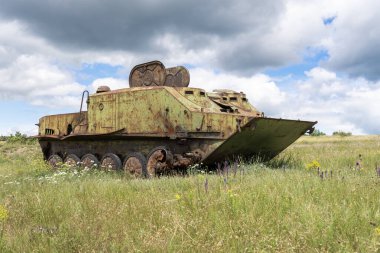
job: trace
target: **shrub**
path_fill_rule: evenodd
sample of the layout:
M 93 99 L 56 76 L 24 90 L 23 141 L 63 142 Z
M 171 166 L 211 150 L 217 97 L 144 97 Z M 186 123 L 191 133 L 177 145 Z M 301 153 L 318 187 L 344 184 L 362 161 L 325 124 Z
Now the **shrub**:
M 312 136 L 324 136 L 327 135 L 323 132 L 317 129 L 316 129 L 309 135 Z
M 21 133 L 17 131 L 14 136 L 12 133 L 9 137 L 6 137 L 6 141 L 9 143 L 15 143 L 30 144 L 35 142 L 35 139 L 33 138 L 28 137 L 26 134 L 21 134 Z
M 333 136 L 339 136 L 343 137 L 350 136 L 353 134 L 350 132 L 346 132 L 339 130 L 340 131 L 335 131 L 333 132 Z

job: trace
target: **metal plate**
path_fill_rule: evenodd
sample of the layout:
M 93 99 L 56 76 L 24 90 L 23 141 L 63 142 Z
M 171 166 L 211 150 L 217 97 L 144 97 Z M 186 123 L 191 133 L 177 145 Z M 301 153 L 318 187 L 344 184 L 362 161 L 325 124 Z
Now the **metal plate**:
M 163 86 L 165 82 L 166 73 L 165 70 L 165 66 L 159 61 L 151 61 L 153 62 L 148 62 L 143 64 L 137 65 L 131 70 L 129 78 L 129 86 L 132 87 L 142 87 L 159 86 Z
M 188 87 L 188 86 L 190 82 L 190 76 L 189 72 L 185 67 L 181 66 L 176 66 L 178 67 L 167 68 L 166 71 L 166 75 L 165 86 L 178 87 Z
M 242 127 L 240 132 L 237 132 L 231 136 L 221 145 L 205 158 L 204 163 L 211 163 L 222 160 L 232 158 L 235 156 L 245 156 L 250 157 L 258 155 L 265 160 L 268 160 L 274 157 L 286 148 L 306 132 L 307 130 L 312 128 L 317 122 L 268 118 L 257 118 L 252 120 Z

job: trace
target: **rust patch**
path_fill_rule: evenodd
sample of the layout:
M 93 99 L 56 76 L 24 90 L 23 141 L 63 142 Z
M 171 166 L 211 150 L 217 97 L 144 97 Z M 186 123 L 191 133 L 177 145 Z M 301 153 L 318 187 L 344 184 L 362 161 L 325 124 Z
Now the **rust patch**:
M 153 61 L 145 63 L 136 66 L 131 70 L 129 79 L 129 83 L 130 87 L 144 87 L 159 86 L 182 87 L 188 87 L 190 80 L 190 75 L 188 71 L 185 67 L 181 66 L 174 67 L 170 68 L 166 68 L 160 61 Z
M 155 86 L 162 86 L 165 82 L 166 73 L 165 71 L 165 67 L 161 62 L 157 61 L 153 61 L 147 63 L 141 64 L 134 67 L 131 71 L 129 79 L 129 83 L 130 87 Z
M 134 156 L 130 157 L 126 160 L 123 170 L 128 173 L 137 177 L 141 177 L 142 175 L 143 164 L 140 161 L 137 157 L 132 157 Z
M 166 69 L 166 73 L 165 86 L 178 87 L 188 87 L 188 86 L 190 82 L 190 75 L 188 71 L 185 67 L 181 66 L 177 66 L 177 67 L 168 68 Z

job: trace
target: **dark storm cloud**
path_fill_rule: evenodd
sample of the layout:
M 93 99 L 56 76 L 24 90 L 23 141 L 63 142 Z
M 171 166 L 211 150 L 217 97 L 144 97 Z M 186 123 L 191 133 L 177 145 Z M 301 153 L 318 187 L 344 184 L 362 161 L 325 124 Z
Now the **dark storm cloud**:
M 352 49 L 346 51 L 350 53 L 339 52 L 339 55 L 332 54 L 329 62 L 326 64 L 329 68 L 346 73 L 347 73 L 352 77 L 364 77 L 369 80 L 374 81 L 378 81 L 380 78 L 380 51 L 378 46 L 380 42 L 380 38 L 376 43 L 366 43 L 364 48 L 358 49 L 353 45 Z
M 219 63 L 221 68 L 228 67 L 235 69 L 244 69 L 244 66 L 251 65 L 259 68 L 279 63 L 275 56 L 260 55 L 262 48 L 245 46 L 240 50 L 239 45 L 234 43 L 235 37 L 249 33 L 251 37 L 245 38 L 253 43 L 260 35 L 270 29 L 284 7 L 283 3 L 274 0 L 268 1 L 236 0 L 238 1 L 220 0 L 201 1 L 197 0 L 179 1 L 175 0 L 157 1 L 152 0 L 136 1 L 115 0 L 111 1 L 90 0 L 80 1 L 67 0 L 63 1 L 49 1 L 31 0 L 27 1 L 15 0 L 9 1 L 1 0 L 0 15 L 8 19 L 16 19 L 26 23 L 32 32 L 43 37 L 58 47 L 70 50 L 123 50 L 138 54 L 143 53 L 150 53 L 158 55 L 165 55 L 164 49 L 157 45 L 156 40 L 165 34 L 175 35 L 186 49 L 201 49 L 211 47 L 216 51 L 215 61 Z M 234 59 L 248 55 L 257 55 L 261 57 L 245 57 L 244 64 L 240 64 Z M 217 39 L 217 43 L 211 45 L 211 41 Z

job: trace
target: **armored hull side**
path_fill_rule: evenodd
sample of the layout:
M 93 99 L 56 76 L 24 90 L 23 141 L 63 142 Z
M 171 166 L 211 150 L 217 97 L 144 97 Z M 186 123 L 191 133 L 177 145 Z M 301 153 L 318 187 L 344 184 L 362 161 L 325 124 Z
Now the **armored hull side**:
M 58 154 L 64 157 L 68 154 L 74 153 L 79 157 L 91 152 L 98 158 L 107 153 L 114 153 L 121 157 L 125 157 L 127 153 L 140 152 L 147 156 L 151 150 L 158 146 L 164 146 L 174 154 L 189 154 L 195 151 L 201 152 L 202 156 L 200 157 L 199 162 L 210 165 L 220 161 L 243 157 L 247 158 L 257 156 L 264 160 L 270 160 L 289 146 L 317 122 L 269 118 L 256 118 L 247 123 L 246 125 L 226 139 L 210 138 L 200 138 L 172 139 L 165 137 L 130 136 L 121 134 L 101 135 L 74 135 L 61 139 L 46 136 L 40 138 L 40 144 L 46 160 L 53 154 Z

